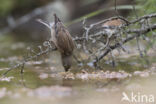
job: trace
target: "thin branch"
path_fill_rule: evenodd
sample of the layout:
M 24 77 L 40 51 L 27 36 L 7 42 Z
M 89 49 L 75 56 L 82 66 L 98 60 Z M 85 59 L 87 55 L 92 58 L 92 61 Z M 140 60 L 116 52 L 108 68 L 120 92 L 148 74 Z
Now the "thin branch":
M 102 59 L 109 53 L 111 53 L 114 49 L 121 48 L 122 48 L 122 45 L 130 41 L 131 40 L 135 39 L 135 38 L 140 36 L 146 34 L 152 30 L 156 30 L 156 24 L 148 24 L 148 26 L 144 26 L 144 28 L 138 28 L 132 29 L 127 26 L 132 25 L 133 25 L 136 23 L 141 21 L 145 19 L 150 19 L 156 17 L 156 13 L 154 14 L 146 15 L 131 21 L 131 22 L 124 18 L 119 16 L 120 17 L 114 17 L 94 23 L 89 26 L 89 30 L 86 32 L 89 34 L 85 35 L 85 34 L 81 37 L 77 37 L 73 39 L 73 40 L 77 42 L 81 42 L 83 45 L 84 51 L 89 51 L 91 50 L 87 47 L 89 44 L 91 40 L 92 42 L 94 38 L 96 41 L 97 46 L 99 41 L 100 42 L 105 43 L 105 41 L 106 41 L 106 45 L 104 47 L 97 49 L 99 51 L 100 55 L 97 56 L 95 61 L 94 59 L 93 61 L 96 66 L 98 61 L 99 62 Z M 114 29 L 114 33 L 108 39 L 109 33 L 106 32 L 105 29 L 102 29 L 95 33 L 90 32 L 92 29 L 98 26 L 101 26 L 101 24 L 114 19 L 119 19 L 119 18 L 123 20 L 127 24 L 118 27 Z M 45 42 L 44 45 L 47 49 L 46 50 L 42 50 L 40 46 L 40 52 L 38 53 L 34 53 L 34 55 L 30 56 L 29 56 L 21 61 L 21 62 L 14 66 L 8 69 L 3 75 L 4 76 L 9 72 L 12 70 L 24 65 L 27 62 L 33 59 L 38 58 L 38 57 L 48 53 L 51 51 L 57 50 L 56 49 L 56 47 L 53 48 L 50 43 L 49 41 L 47 42 Z M 52 28 L 50 27 L 54 26 L 51 24 L 51 25 L 47 23 L 40 20 L 38 21 L 43 24 L 49 28 L 52 32 Z M 126 33 L 126 38 L 121 36 L 124 33 Z M 92 53 L 94 52 L 88 52 L 88 54 Z M 23 70 L 23 68 L 21 71 L 22 74 Z M 111 40 L 117 40 L 115 41 L 111 42 L 113 41 Z M 113 59 L 113 55 L 112 53 L 112 57 Z M 106 37 L 106 40 L 104 38 Z M 96 45 L 95 47 L 97 48 Z M 108 28 L 109 30 L 109 27 Z
M 49 48 L 41 52 L 36 54 L 33 56 L 28 57 L 16 65 L 10 68 L 5 72 L 3 73 L 3 77 L 4 76 L 9 72 L 14 69 L 18 68 L 19 67 L 24 65 L 22 64 L 26 64 L 25 63 L 38 57 L 48 53 L 52 51 L 55 51 L 57 49 L 55 48 Z
M 142 34 L 144 34 L 150 31 L 150 29 L 154 29 L 152 30 L 156 29 L 156 24 L 153 25 L 144 29 L 140 29 L 128 30 L 127 33 L 136 33 L 136 35 L 129 36 L 129 37 L 121 42 L 124 44 L 128 42 L 128 41 L 132 40 L 137 37 L 138 37 Z M 110 51 L 115 49 L 119 47 L 120 47 L 121 44 L 119 43 L 114 44 L 116 45 L 110 46 L 110 49 L 107 49 L 102 55 L 98 57 L 97 61 L 101 60 L 103 57 L 107 55 Z M 141 33 L 141 34 L 140 35 L 140 33 Z

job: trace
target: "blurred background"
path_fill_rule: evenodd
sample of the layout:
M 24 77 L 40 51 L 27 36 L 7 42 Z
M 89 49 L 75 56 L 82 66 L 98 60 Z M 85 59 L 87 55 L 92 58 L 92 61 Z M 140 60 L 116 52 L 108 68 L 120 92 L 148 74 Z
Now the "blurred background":
M 155 7 L 156 1 L 154 0 L 147 0 L 149 1 L 143 0 L 95 0 L 0 0 L 0 39 L 2 35 L 9 35 L 13 37 L 15 39 L 19 41 L 25 41 L 36 42 L 41 42 L 48 39 L 49 37 L 49 33 L 46 27 L 35 21 L 39 18 L 42 19 L 46 21 L 53 22 L 53 13 L 56 13 L 67 26 L 67 27 L 73 36 L 82 34 L 82 22 L 84 17 L 88 18 L 87 19 L 87 23 L 93 23 L 98 21 L 104 19 L 117 15 L 115 10 L 113 8 L 116 3 L 117 7 L 119 7 L 118 11 L 119 15 L 126 17 L 130 14 L 134 15 L 133 11 L 131 6 L 135 4 L 135 5 L 139 5 L 136 7 L 139 14 L 147 13 L 151 13 L 155 11 L 156 9 L 156 5 Z
M 17 41 L 24 41 L 35 42 L 33 43 L 39 42 L 39 43 L 48 39 L 49 37 L 49 30 L 44 26 L 35 20 L 39 18 L 42 19 L 46 21 L 53 22 L 53 13 L 56 13 L 66 25 L 69 30 L 73 36 L 80 35 L 82 34 L 82 25 L 83 17 L 87 17 L 87 23 L 93 23 L 98 21 L 104 19 L 114 16 L 116 16 L 116 12 L 113 8 L 115 5 L 115 0 L 0 0 L 0 39 L 2 35 L 8 35 L 15 39 Z M 123 5 L 124 9 L 120 9 L 118 10 L 119 14 L 125 17 L 129 14 L 130 14 L 132 10 L 128 7 L 134 4 L 144 2 L 140 0 L 139 2 L 138 2 L 134 0 L 116 0 L 116 5 L 120 7 Z M 153 0 L 148 0 L 151 1 Z
M 141 94 L 151 94 L 156 95 L 155 83 L 156 77 L 156 56 L 155 51 L 151 44 L 150 45 L 146 44 L 145 45 L 150 54 L 144 56 L 144 58 L 140 58 L 138 50 L 135 39 L 130 44 L 126 45 L 129 50 L 132 51 L 132 54 L 124 53 L 117 58 L 117 67 L 112 67 L 110 60 L 105 60 L 101 62 L 104 64 L 103 71 L 106 71 L 106 73 L 91 67 L 87 66 L 81 67 L 75 65 L 73 68 L 75 71 L 63 74 L 56 74 L 51 72 L 56 67 L 51 64 L 53 59 L 55 65 L 60 66 L 57 62 L 57 58 L 53 58 L 50 60 L 49 56 L 44 56 L 39 59 L 35 59 L 27 63 L 27 67 L 25 67 L 24 73 L 24 77 L 21 77 L 20 70 L 13 70 L 9 73 L 8 73 L 6 78 L 0 80 L 0 104 L 62 104 L 109 104 L 126 104 L 123 102 L 121 102 L 122 94 L 124 92 L 135 92 L 136 94 L 141 91 Z M 23 60 L 23 56 L 25 57 L 26 54 L 32 55 L 39 50 L 34 52 L 38 45 L 42 45 L 42 43 L 50 38 L 50 33 L 49 29 L 42 24 L 36 21 L 36 19 L 41 19 L 49 22 L 53 22 L 53 14 L 56 13 L 60 18 L 66 26 L 73 37 L 80 36 L 82 35 L 84 31 L 82 23 L 85 17 L 86 19 L 86 24 L 91 24 L 110 17 L 120 15 L 126 18 L 131 20 L 136 18 L 136 14 L 139 16 L 156 12 L 156 0 L 0 0 L 0 75 L 8 69 L 9 67 L 21 62 L 18 60 Z M 90 74 L 91 74 L 91 79 L 86 80 Z M 135 5 L 136 10 L 134 13 L 133 5 Z M 78 72 L 78 78 L 76 78 L 76 72 Z M 86 55 L 82 54 L 85 60 Z M 116 4 L 117 11 L 115 11 L 115 6 Z M 153 44 L 156 42 L 153 38 Z M 152 39 L 149 36 L 149 40 Z M 100 80 L 98 79 L 102 76 Z M 24 85 L 22 82 L 23 79 Z M 31 51 L 30 46 L 32 49 Z M 32 51 L 29 53 L 27 52 Z

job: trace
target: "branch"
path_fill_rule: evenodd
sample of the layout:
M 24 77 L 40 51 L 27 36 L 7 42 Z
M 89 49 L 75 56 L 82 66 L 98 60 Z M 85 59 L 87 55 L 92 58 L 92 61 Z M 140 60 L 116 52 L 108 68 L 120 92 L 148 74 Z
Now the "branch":
M 114 17 L 104 20 L 101 21 L 96 23 L 91 24 L 86 30 L 88 32 L 85 32 L 88 36 L 83 35 L 82 37 L 76 37 L 72 39 L 77 42 L 81 41 L 79 42 L 85 46 L 83 47 L 90 49 L 90 47 L 86 47 L 94 40 L 95 40 L 94 44 L 96 45 L 91 47 L 92 48 L 99 48 L 95 46 L 98 45 L 98 42 L 103 44 L 104 47 L 102 48 L 96 49 L 99 51 L 97 52 L 102 52 L 102 54 L 98 55 L 95 60 L 94 63 L 96 63 L 100 61 L 102 59 L 109 53 L 113 50 L 119 47 L 123 47 L 121 46 L 126 43 L 135 38 L 148 33 L 149 32 L 153 30 L 156 30 L 156 24 L 148 24 L 148 26 L 145 25 L 142 29 L 142 27 L 137 29 L 132 29 L 129 27 L 127 26 L 131 25 L 135 25 L 135 23 L 142 21 L 142 20 L 156 17 L 156 13 L 154 14 L 146 15 L 136 19 L 130 22 L 126 19 L 122 17 L 118 16 L 119 17 Z M 115 28 L 116 31 L 112 34 L 108 33 L 105 29 L 98 30 L 98 32 L 94 33 L 90 32 L 90 30 L 95 28 L 99 26 L 100 25 L 101 27 L 101 24 L 114 19 L 119 19 L 119 18 L 123 20 L 126 24 L 120 27 Z M 53 49 L 51 45 L 48 40 L 48 44 L 46 45 L 47 49 L 43 51 L 41 51 L 32 56 L 26 58 L 21 61 L 21 62 L 14 66 L 8 69 L 3 75 L 4 76 L 9 72 L 12 70 L 24 65 L 27 62 L 38 57 L 48 53 L 49 52 L 56 50 L 56 47 L 54 48 Z M 50 29 L 52 29 L 49 27 L 53 26 L 53 23 L 49 24 L 43 21 L 39 20 L 38 21 L 46 26 Z M 114 36 L 115 43 L 112 46 L 111 41 L 111 40 Z M 125 33 L 126 34 L 126 38 L 121 36 L 121 35 Z M 107 40 L 105 44 L 103 37 L 106 37 Z M 23 72 L 23 67 L 21 71 Z M 90 52 L 93 53 L 97 53 L 95 52 Z M 85 45 L 83 41 L 85 41 Z M 109 28 L 110 27 L 106 28 L 109 29 Z M 112 56 L 114 55 L 112 54 L 111 54 Z M 118 40 L 119 38 L 119 42 Z M 132 35 L 133 34 L 135 35 Z
M 16 65 L 10 68 L 4 73 L 3 72 L 3 76 L 4 76 L 9 72 L 12 70 L 17 68 L 25 64 L 25 63 L 38 57 L 48 53 L 52 51 L 55 51 L 57 49 L 55 48 L 49 48 L 45 50 L 38 53 L 33 56 L 27 57 L 26 59 L 22 59 L 24 60 L 22 61 Z
M 128 30 L 127 33 L 134 33 L 137 35 L 130 36 L 126 39 L 121 42 L 122 43 L 124 43 L 122 45 L 128 42 L 128 41 L 132 40 L 137 37 L 142 36 L 140 35 L 145 34 L 149 32 L 150 31 L 152 30 L 150 29 L 155 30 L 156 28 L 156 24 L 155 24 L 150 27 L 148 27 L 144 29 L 138 29 Z M 111 51 L 121 46 L 121 45 L 119 42 L 117 43 L 114 45 L 109 47 L 111 48 L 108 48 L 101 56 L 100 55 L 96 61 L 99 61 L 100 60 L 105 56 Z

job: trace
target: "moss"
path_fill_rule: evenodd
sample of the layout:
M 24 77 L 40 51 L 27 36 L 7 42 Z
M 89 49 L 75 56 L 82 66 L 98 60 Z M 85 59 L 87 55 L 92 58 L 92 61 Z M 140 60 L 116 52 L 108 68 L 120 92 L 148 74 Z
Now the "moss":
M 11 12 L 11 11 L 14 6 L 14 0 L 1 0 L 0 3 L 0 16 L 3 16 Z

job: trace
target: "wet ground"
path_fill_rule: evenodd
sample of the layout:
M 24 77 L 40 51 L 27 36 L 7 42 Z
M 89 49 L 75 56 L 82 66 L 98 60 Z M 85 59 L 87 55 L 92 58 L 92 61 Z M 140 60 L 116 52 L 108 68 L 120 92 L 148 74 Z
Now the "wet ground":
M 25 67 L 23 76 L 20 73 L 20 69 L 15 69 L 10 72 L 4 77 L 0 79 L 0 104 L 74 104 L 134 104 L 156 104 L 156 82 L 155 84 L 156 78 L 156 54 L 152 50 L 145 59 L 140 58 L 138 54 L 123 54 L 121 57 L 117 58 L 117 62 L 116 67 L 112 67 L 109 61 L 103 61 L 101 62 L 104 67 L 102 70 L 96 70 L 89 66 L 80 66 L 74 65 L 71 71 L 67 72 L 63 72 L 53 73 L 56 68 L 52 64 L 48 64 L 53 60 L 50 58 L 45 56 L 39 59 L 28 62 Z M 25 53 L 25 50 L 28 44 L 19 42 L 17 43 L 7 42 L 0 40 L 1 43 L 0 48 L 0 74 L 7 70 L 8 67 L 20 61 Z M 121 100 L 125 94 L 128 96 L 129 100 Z M 55 66 L 61 67 L 59 63 Z M 131 99 L 132 96 L 135 96 L 135 99 Z

